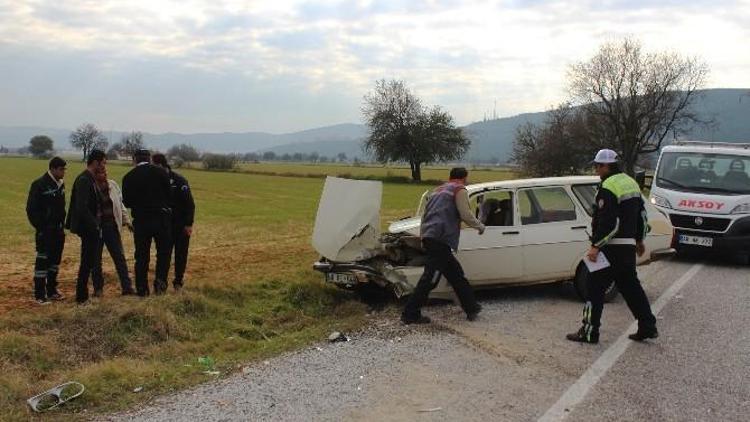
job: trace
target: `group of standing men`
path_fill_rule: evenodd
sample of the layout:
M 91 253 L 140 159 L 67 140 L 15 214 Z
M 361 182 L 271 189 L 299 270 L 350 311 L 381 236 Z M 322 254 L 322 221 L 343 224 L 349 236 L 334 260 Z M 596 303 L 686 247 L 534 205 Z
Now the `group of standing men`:
M 91 150 L 86 161 L 86 168 L 75 180 L 67 214 L 64 179 L 67 163 L 62 158 L 56 157 L 49 161 L 49 171 L 32 183 L 27 202 L 27 216 L 36 233 L 36 259 L 34 273 L 34 295 L 37 303 L 42 305 L 65 299 L 58 289 L 57 277 L 65 241 L 65 228 L 81 238 L 81 254 L 76 286 L 76 302 L 83 305 L 89 301 L 88 280 L 92 279 L 94 297 L 101 297 L 103 293 L 102 252 L 106 245 L 115 265 L 123 295 L 137 295 L 142 297 L 149 296 L 148 273 L 152 241 L 156 246 L 156 267 L 153 288 L 156 295 L 167 291 L 167 279 L 173 250 L 175 259 L 173 287 L 177 290 L 182 289 L 196 205 L 186 178 L 172 171 L 165 156 L 140 149 L 133 156 L 135 167 L 123 177 L 122 191 L 117 183 L 107 177 L 107 158 L 102 150 Z M 133 232 L 135 247 L 135 290 L 130 278 L 121 238 L 123 226 Z

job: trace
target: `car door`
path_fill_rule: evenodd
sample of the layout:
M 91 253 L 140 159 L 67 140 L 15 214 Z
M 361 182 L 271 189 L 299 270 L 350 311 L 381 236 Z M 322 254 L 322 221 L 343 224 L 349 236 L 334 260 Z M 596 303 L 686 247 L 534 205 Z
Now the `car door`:
M 521 231 L 523 244 L 524 280 L 529 282 L 567 278 L 573 276 L 577 264 L 585 253 L 588 242 L 588 217 L 574 201 L 567 186 L 547 186 L 522 189 L 518 189 L 519 214 L 521 222 Z
M 459 250 L 457 256 L 464 269 L 468 280 L 474 285 L 511 283 L 519 281 L 523 274 L 522 251 L 522 243 L 514 191 L 506 189 L 490 189 L 472 193 L 470 200 L 475 215 L 487 226 L 483 235 L 479 235 L 474 228 L 462 228 Z M 489 204 L 494 201 L 498 203 L 498 208 L 491 212 Z

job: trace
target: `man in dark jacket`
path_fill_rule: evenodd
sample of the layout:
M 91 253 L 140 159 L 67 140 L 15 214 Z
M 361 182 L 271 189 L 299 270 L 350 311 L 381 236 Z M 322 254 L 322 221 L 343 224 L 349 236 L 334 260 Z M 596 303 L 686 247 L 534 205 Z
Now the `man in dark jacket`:
M 101 248 L 100 244 L 102 240 L 100 223 L 101 207 L 95 177 L 96 173 L 105 170 L 106 162 L 106 156 L 103 151 L 96 149 L 90 152 L 87 159 L 87 167 L 76 179 L 73 187 L 69 212 L 67 218 L 66 227 L 81 238 L 81 255 L 76 287 L 76 303 L 85 304 L 89 300 L 88 279 L 92 277 L 95 297 L 102 297 L 104 281 L 102 271 Z
M 166 292 L 171 253 L 171 210 L 169 206 L 171 192 L 171 188 L 167 172 L 151 163 L 151 156 L 149 150 L 138 150 L 134 156 L 135 167 L 124 176 L 122 186 L 124 205 L 132 210 L 135 247 L 135 274 L 137 295 L 144 297 L 150 294 L 147 280 L 151 246 L 152 240 L 156 245 L 156 274 L 154 284 L 154 290 L 157 295 Z
M 444 276 L 457 294 L 462 307 L 470 321 L 475 320 L 481 309 L 474 296 L 473 291 L 466 278 L 463 269 L 453 253 L 458 249 L 462 221 L 478 231 L 480 235 L 484 233 L 485 227 L 470 211 L 468 194 L 465 186 L 469 172 L 463 168 L 455 168 L 450 171 L 450 180 L 433 191 L 428 198 L 420 229 L 422 243 L 427 255 L 424 272 L 405 307 L 401 317 L 402 322 L 406 324 L 423 324 L 431 322 L 429 318 L 421 314 L 421 308 L 427 301 L 430 293 Z
M 152 158 L 153 163 L 166 171 L 169 176 L 171 188 L 171 199 L 170 206 L 172 210 L 172 224 L 171 231 L 174 254 L 174 278 L 173 285 L 176 290 L 180 290 L 183 285 L 188 256 L 190 238 L 192 234 L 195 211 L 195 205 L 191 190 L 187 180 L 181 175 L 173 171 L 169 165 L 165 155 L 161 154 L 154 154 Z
M 37 302 L 42 305 L 50 304 L 49 300 L 61 300 L 65 297 L 57 291 L 57 277 L 65 240 L 64 225 L 66 215 L 65 186 L 63 181 L 66 169 L 66 162 L 57 156 L 50 160 L 47 172 L 31 184 L 26 207 L 27 217 L 35 230 L 36 258 L 34 272 L 34 295 Z
M 656 322 L 647 297 L 638 278 L 636 269 L 637 257 L 645 252 L 644 240 L 648 230 L 647 216 L 640 188 L 637 182 L 620 170 L 616 153 L 608 148 L 598 152 L 594 161 L 595 168 L 602 181 L 600 188 L 597 194 L 592 226 L 591 247 L 586 255 L 585 259 L 595 262 L 602 253 L 611 265 L 590 274 L 588 282 L 588 298 L 583 311 L 583 325 L 576 333 L 568 334 L 566 339 L 577 342 L 596 344 L 599 340 L 599 333 L 606 289 L 614 281 L 632 313 L 638 321 L 638 331 L 630 335 L 630 339 L 637 341 L 658 337 Z

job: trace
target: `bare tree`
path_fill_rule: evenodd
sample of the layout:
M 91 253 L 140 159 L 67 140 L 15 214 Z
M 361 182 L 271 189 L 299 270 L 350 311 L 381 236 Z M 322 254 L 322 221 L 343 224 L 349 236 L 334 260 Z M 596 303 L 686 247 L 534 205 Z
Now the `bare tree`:
M 167 154 L 170 157 L 180 158 L 184 162 L 191 162 L 200 160 L 200 154 L 196 148 L 190 145 L 186 144 L 181 144 L 172 146 L 168 149 Z
M 144 143 L 143 136 L 142 132 L 138 131 L 133 131 L 130 133 L 122 135 L 121 139 L 119 143 L 121 147 L 120 149 L 122 154 L 126 155 L 128 157 L 133 157 L 136 151 L 144 148 Z
M 82 150 L 84 161 L 91 150 L 96 149 L 105 150 L 108 144 L 107 139 L 101 131 L 94 125 L 90 123 L 85 123 L 72 132 L 69 137 L 71 144 L 74 148 Z
M 530 123 L 520 126 L 517 130 L 511 157 L 511 161 L 519 164 L 523 173 L 530 176 L 541 177 L 559 176 L 577 174 L 586 168 L 594 153 L 600 146 L 596 139 L 591 139 L 589 135 L 587 117 L 580 108 L 573 108 L 568 104 L 564 104 L 548 112 L 548 117 L 544 124 L 538 126 Z
M 698 89 L 705 83 L 708 72 L 707 64 L 696 58 L 683 57 L 669 52 L 645 53 L 639 41 L 629 38 L 620 41 L 604 43 L 591 59 L 574 65 L 569 70 L 569 87 L 573 103 L 581 106 L 590 115 L 591 135 L 619 151 L 623 161 L 624 170 L 631 174 L 639 154 L 658 151 L 666 137 L 670 134 L 683 132 L 695 124 L 708 124 L 690 109 Z
M 390 162 L 409 162 L 413 181 L 421 181 L 421 165 L 439 161 L 453 160 L 462 157 L 469 148 L 470 142 L 460 129 L 455 127 L 452 116 L 438 107 L 430 109 L 425 108 L 419 99 L 408 89 L 403 81 L 393 80 L 378 80 L 373 91 L 365 96 L 362 112 L 370 132 L 364 143 L 365 152 L 373 153 L 376 160 L 383 163 Z

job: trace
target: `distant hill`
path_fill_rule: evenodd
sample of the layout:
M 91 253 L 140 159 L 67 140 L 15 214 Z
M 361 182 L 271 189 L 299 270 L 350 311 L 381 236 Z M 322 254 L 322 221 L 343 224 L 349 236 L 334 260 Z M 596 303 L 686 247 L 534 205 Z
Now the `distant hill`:
M 278 154 L 309 153 L 316 152 L 320 155 L 331 157 L 343 152 L 349 157 L 363 157 L 361 142 L 367 135 L 366 126 L 359 124 L 341 124 L 285 134 L 272 134 L 260 132 L 234 133 L 210 133 L 188 134 L 171 133 L 157 134 L 144 133 L 145 142 L 151 148 L 164 151 L 174 144 L 185 143 L 190 144 L 201 150 L 226 153 L 239 152 L 273 151 Z M 711 89 L 702 91 L 693 108 L 701 115 L 715 120 L 715 125 L 709 128 L 696 128 L 686 137 L 695 140 L 708 140 L 730 142 L 750 142 L 750 89 Z M 537 112 L 473 123 L 464 127 L 473 145 L 465 158 L 467 162 L 485 161 L 506 162 L 510 155 L 517 127 L 527 122 L 538 124 L 545 122 L 548 112 Z M 0 146 L 13 147 L 27 146 L 29 138 L 38 134 L 45 134 L 51 137 L 58 148 L 69 149 L 69 130 L 37 127 L 0 127 Z M 105 133 L 116 141 L 122 136 L 121 132 Z
M 700 91 L 694 106 L 695 111 L 706 119 L 714 118 L 715 122 L 713 126 L 695 128 L 685 137 L 689 139 L 730 142 L 750 142 L 750 89 L 712 89 Z M 536 112 L 473 123 L 463 127 L 473 143 L 465 158 L 466 162 L 507 162 L 510 156 L 517 128 L 525 123 L 542 124 L 546 119 L 549 112 Z M 317 152 L 322 155 L 333 156 L 340 152 L 345 152 L 349 157 L 361 156 L 361 144 L 355 139 L 333 142 L 321 141 L 291 144 L 268 148 L 278 154 L 299 152 L 304 153 Z M 367 132 L 361 125 L 361 138 L 365 137 Z
M 273 134 L 261 132 L 231 133 L 201 133 L 191 134 L 169 133 L 160 134 L 144 133 L 144 142 L 150 148 L 164 151 L 174 145 L 184 143 L 192 145 L 201 150 L 224 153 L 241 152 L 239 153 L 267 150 L 274 147 L 293 144 L 321 143 L 325 144 L 348 143 L 350 150 L 359 149 L 358 144 L 366 135 L 366 128 L 359 124 L 340 124 L 326 127 L 312 129 L 286 134 Z M 66 150 L 71 148 L 68 140 L 71 130 L 55 128 L 35 127 L 0 127 L 0 145 L 12 148 L 27 146 L 30 138 L 36 135 L 46 135 L 52 138 L 57 149 Z M 119 141 L 125 132 L 114 131 L 110 132 L 104 131 L 105 135 L 110 139 L 110 144 Z M 340 151 L 336 148 L 336 153 L 345 151 Z

